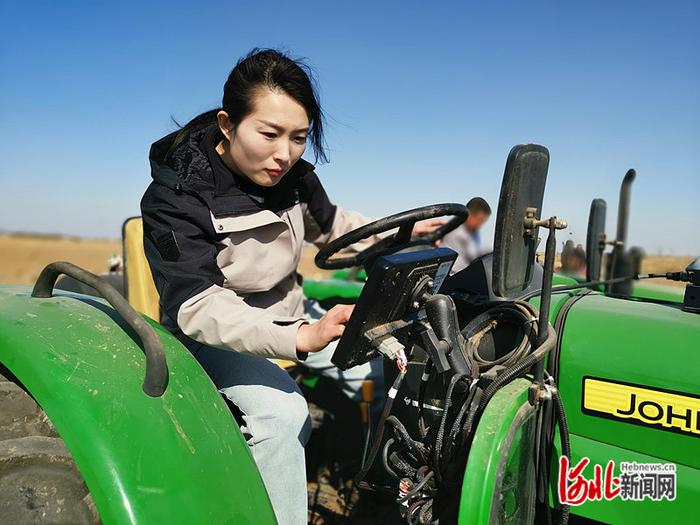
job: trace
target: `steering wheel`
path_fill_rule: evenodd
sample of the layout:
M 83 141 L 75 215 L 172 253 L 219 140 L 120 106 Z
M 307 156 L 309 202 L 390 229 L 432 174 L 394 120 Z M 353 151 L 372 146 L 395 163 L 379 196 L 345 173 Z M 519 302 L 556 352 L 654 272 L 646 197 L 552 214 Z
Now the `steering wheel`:
M 324 246 L 316 255 L 315 262 L 321 269 L 337 269 L 363 265 L 382 255 L 399 251 L 414 246 L 431 244 L 459 226 L 465 221 L 468 215 L 467 209 L 464 205 L 453 203 L 445 203 L 426 206 L 406 211 L 380 219 L 349 232 Z M 374 235 L 380 234 L 398 227 L 398 232 L 381 240 L 357 254 L 330 259 L 342 250 L 359 241 Z M 428 235 L 415 239 L 411 239 L 411 234 L 416 221 L 452 215 L 454 217 Z

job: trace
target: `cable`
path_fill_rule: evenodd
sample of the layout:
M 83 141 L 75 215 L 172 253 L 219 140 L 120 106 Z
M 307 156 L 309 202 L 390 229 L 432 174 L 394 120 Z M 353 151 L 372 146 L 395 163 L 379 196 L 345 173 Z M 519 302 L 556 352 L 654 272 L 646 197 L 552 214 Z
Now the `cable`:
M 461 380 L 468 380 L 469 376 L 462 374 L 457 374 L 452 377 L 450 381 L 445 399 L 444 409 L 436 439 L 436 442 L 433 457 L 433 466 L 436 473 L 438 482 L 442 481 L 441 462 L 442 447 L 446 423 L 450 408 L 452 404 L 452 394 L 456 384 Z
M 413 440 L 403 424 L 393 415 L 387 418 L 386 423 L 393 425 L 395 435 L 401 442 L 414 456 L 417 460 L 427 464 L 428 460 L 428 452 L 423 444 L 417 441 Z
M 372 420 L 371 413 L 371 408 L 368 404 L 367 411 L 367 430 L 365 438 L 365 442 L 363 447 L 362 458 L 361 463 L 364 464 L 366 460 L 368 450 L 371 437 Z
M 452 426 L 449 436 L 450 449 L 447 449 L 449 453 L 445 455 L 445 462 L 450 462 L 452 455 L 452 451 L 456 443 L 457 435 L 462 427 L 462 420 L 474 403 L 475 399 L 478 399 L 478 393 L 481 390 L 476 386 L 477 380 L 472 385 L 467 396 L 467 397 L 459 411 Z M 465 423 L 465 430 L 468 431 L 471 429 L 467 425 L 469 421 L 468 419 Z
M 544 358 L 554 345 L 556 336 L 552 327 L 548 324 L 548 331 L 547 336 L 543 344 L 530 354 L 520 363 L 514 367 L 509 369 L 495 379 L 485 390 L 479 405 L 479 413 L 481 413 L 496 392 L 505 385 L 531 368 L 535 363 Z
M 686 282 L 691 281 L 691 275 L 687 272 L 682 271 L 680 272 L 671 272 L 655 274 L 639 274 L 635 277 L 638 279 L 657 278 L 663 278 L 669 280 Z
M 574 285 L 564 285 L 552 287 L 551 292 L 554 293 L 579 289 L 582 288 L 590 288 L 602 285 L 613 284 L 630 280 L 634 280 L 638 276 L 628 276 L 626 277 L 622 277 L 611 279 L 578 283 Z M 536 289 L 519 298 L 520 301 L 527 301 L 536 296 L 541 294 L 541 289 Z
M 421 440 L 425 438 L 427 434 L 427 429 L 425 425 L 424 412 L 424 402 L 427 385 L 431 374 L 433 365 L 431 360 L 428 359 L 424 367 L 419 387 L 418 400 L 418 426 Z
M 388 450 L 393 443 L 395 442 L 393 438 L 389 438 L 383 448 L 382 457 L 383 465 L 386 471 L 395 478 L 399 478 L 395 471 L 390 467 L 388 457 Z
M 563 405 L 558 389 L 553 389 L 553 397 L 557 422 L 560 432 L 559 431 L 562 450 L 562 455 L 571 460 L 571 455 L 568 424 Z M 570 511 L 570 505 L 562 505 L 562 511 L 559 522 L 559 525 L 566 525 L 568 522 Z
M 362 466 L 361 470 L 352 480 L 357 484 L 365 477 L 375 459 L 380 447 L 386 421 L 401 384 L 405 376 L 405 372 L 401 372 L 397 376 L 392 386 L 389 391 L 383 411 L 377 425 L 377 429 L 374 442 L 370 450 L 369 456 Z
M 669 272 L 664 274 L 638 274 L 631 276 L 615 278 L 611 279 L 578 283 L 574 285 L 565 285 L 552 287 L 552 293 L 574 290 L 582 288 L 590 288 L 602 285 L 614 284 L 631 280 L 638 280 L 658 278 L 664 278 L 670 280 L 687 282 L 690 279 L 687 272 Z M 521 301 L 526 301 L 536 296 L 541 294 L 541 288 L 528 293 L 520 298 Z
M 461 331 L 467 342 L 465 352 L 470 360 L 478 364 L 480 373 L 498 365 L 508 368 L 521 361 L 531 350 L 532 342 L 536 341 L 538 333 L 537 321 L 540 313 L 530 304 L 522 301 L 516 301 L 512 303 L 498 304 L 484 312 L 475 318 Z M 485 359 L 480 353 L 479 349 L 482 339 L 490 332 L 496 329 L 503 323 L 507 323 L 524 326 L 523 337 L 516 347 L 494 360 Z
M 384 446 L 381 456 L 384 468 L 390 474 L 405 481 L 412 488 L 396 500 L 407 509 L 406 519 L 408 523 L 438 523 L 434 518 L 434 499 L 438 491 L 445 490 L 449 492 L 458 479 L 449 473 L 455 468 L 450 463 L 458 450 L 465 450 L 481 415 L 494 395 L 509 382 L 531 370 L 536 363 L 541 362 L 555 344 L 556 336 L 551 326 L 547 323 L 544 339 L 539 332 L 538 324 L 540 314 L 535 307 L 524 301 L 515 301 L 511 303 L 498 303 L 471 321 L 461 332 L 467 343 L 462 350 L 467 358 L 483 373 L 497 366 L 503 368 L 498 375 L 491 373 L 480 378 L 474 385 L 472 374 L 451 373 L 443 378 L 448 380 L 442 414 L 438 427 L 429 433 L 425 428 L 422 409 L 431 372 L 431 362 L 427 363 L 419 386 L 418 405 L 420 441 L 414 440 L 401 422 L 394 416 L 389 414 L 405 374 L 399 374 L 390 390 L 368 455 L 363 452 L 363 465 L 354 480 L 357 484 L 367 474 L 381 446 L 386 425 L 393 427 L 394 435 Z M 482 343 L 486 336 L 503 325 L 515 328 L 516 334 L 513 348 L 492 358 L 483 356 Z M 555 407 L 560 428 L 565 428 L 562 434 L 568 433 L 562 407 Z M 568 434 L 563 438 L 562 451 L 569 453 Z M 469 386 L 464 389 L 456 388 L 462 380 Z M 568 519 L 568 510 L 562 507 L 563 519 Z M 426 440 L 426 434 L 434 436 L 434 440 Z M 484 379 L 493 377 L 490 384 Z M 571 289 L 584 287 L 579 284 Z
M 419 493 L 422 488 L 433 478 L 435 472 L 431 471 L 424 475 L 426 476 L 413 487 L 410 492 L 407 493 L 396 501 L 399 503 L 403 503 L 407 501 Z

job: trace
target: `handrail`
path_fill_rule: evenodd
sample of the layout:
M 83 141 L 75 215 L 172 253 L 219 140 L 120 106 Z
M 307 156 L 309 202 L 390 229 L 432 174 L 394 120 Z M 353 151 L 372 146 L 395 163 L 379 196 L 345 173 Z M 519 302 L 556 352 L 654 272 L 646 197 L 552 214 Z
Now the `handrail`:
M 152 397 L 159 397 L 163 395 L 168 383 L 168 367 L 162 343 L 155 331 L 129 304 L 123 296 L 111 285 L 94 274 L 68 262 L 54 262 L 47 265 L 42 271 L 35 284 L 31 296 L 38 298 L 52 298 L 54 287 L 59 276 L 65 274 L 95 289 L 116 311 L 124 320 L 138 335 L 143 345 L 143 350 L 146 357 L 146 372 L 142 388 L 145 393 Z

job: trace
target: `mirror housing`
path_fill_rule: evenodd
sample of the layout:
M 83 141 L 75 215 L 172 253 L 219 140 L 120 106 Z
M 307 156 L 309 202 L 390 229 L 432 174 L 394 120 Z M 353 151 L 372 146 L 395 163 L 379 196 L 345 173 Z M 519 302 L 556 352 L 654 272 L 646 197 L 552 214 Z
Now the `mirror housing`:
M 549 162 L 549 151 L 541 145 L 528 144 L 512 147 L 507 160 L 499 200 L 495 232 L 493 259 L 493 289 L 495 294 L 504 298 L 516 298 L 526 289 L 532 280 L 536 249 L 538 242 L 539 227 L 525 228 L 525 218 L 540 219 Z
M 587 237 L 586 242 L 586 281 L 596 281 L 600 279 L 602 256 L 605 247 L 606 239 L 605 232 L 606 210 L 606 201 L 603 199 L 594 199 L 591 203 L 588 221 Z

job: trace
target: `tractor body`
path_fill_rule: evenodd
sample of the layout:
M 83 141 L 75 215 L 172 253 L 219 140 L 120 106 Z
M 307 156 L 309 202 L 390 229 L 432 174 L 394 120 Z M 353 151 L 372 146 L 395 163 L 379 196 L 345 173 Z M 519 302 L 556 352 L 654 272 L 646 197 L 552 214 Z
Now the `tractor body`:
M 368 274 L 341 273 L 326 281 L 305 281 L 305 293 L 327 307 L 339 302 L 358 303 L 332 359 L 341 369 L 382 354 L 398 363 L 397 386 L 413 367 L 434 395 L 429 408 L 454 425 L 451 463 L 435 447 L 446 434 L 423 428 L 424 386 L 386 392 L 406 405 L 393 437 L 414 447 L 414 454 L 385 445 L 383 461 L 405 468 L 406 475 L 394 475 L 403 516 L 424 513 L 428 522 L 453 505 L 449 520 L 460 524 L 531 523 L 543 512 L 561 512 L 560 492 L 581 478 L 590 495 L 568 508 L 579 519 L 605 523 L 689 522 L 700 514 L 700 314 L 685 310 L 681 293 L 639 284 L 630 295 L 615 294 L 566 275 L 553 274 L 555 233 L 565 222 L 539 217 L 550 154 L 542 146 L 531 145 L 514 147 L 506 165 L 494 252 L 447 278 L 455 253 L 445 249 L 423 249 L 378 258 Z M 150 356 L 140 330 L 103 299 L 67 292 L 34 296 L 28 287 L 0 287 L 0 375 L 23 388 L 45 413 L 78 467 L 103 524 L 275 523 L 275 517 L 252 456 L 231 411 L 192 355 L 164 328 L 148 316 L 136 316 L 163 346 L 167 382 L 159 392 L 145 388 Z M 674 498 L 600 496 L 599 470 L 610 464 L 617 481 L 607 488 L 621 487 L 621 463 L 653 463 L 673 465 Z M 125 243 L 128 299 L 152 303 L 154 288 L 144 262 L 138 221 L 137 235 Z M 518 306 L 530 316 L 500 333 L 496 328 L 504 317 L 495 316 L 478 337 L 490 343 L 488 359 L 473 351 L 478 346 L 463 331 L 502 305 Z M 544 266 L 534 264 L 539 226 L 549 229 Z M 565 454 L 571 466 L 584 465 L 573 479 L 560 471 L 559 457 Z M 526 351 L 519 360 L 505 362 L 515 342 L 523 339 Z M 558 406 L 560 402 L 569 424 L 549 424 Z M 465 411 L 448 418 L 451 399 L 460 400 Z M 12 466 L 0 456 L 0 479 Z M 369 456 L 385 444 L 377 436 Z M 418 427 L 424 442 L 411 438 Z M 152 304 L 151 317 L 158 317 L 157 304 Z M 598 232 L 590 244 L 598 246 Z

